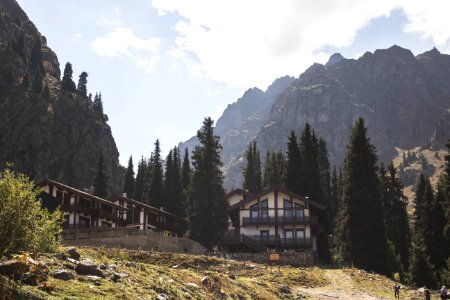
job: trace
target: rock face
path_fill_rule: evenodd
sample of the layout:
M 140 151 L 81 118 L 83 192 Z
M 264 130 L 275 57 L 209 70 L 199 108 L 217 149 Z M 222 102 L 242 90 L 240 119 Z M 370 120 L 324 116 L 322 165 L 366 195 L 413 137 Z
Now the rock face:
M 59 62 L 55 53 L 47 46 L 45 37 L 41 35 L 15 0 L 0 0 L 0 167 L 4 167 L 6 163 L 12 163 L 15 170 L 28 174 L 33 179 L 38 180 L 48 177 L 79 188 L 89 187 L 93 184 L 99 152 L 103 152 L 107 168 L 111 176 L 111 187 L 121 186 L 123 170 L 118 161 L 119 154 L 105 115 L 94 110 L 92 100 L 77 93 L 61 90 Z M 49 89 L 49 93 L 44 92 L 46 85 Z
M 241 154 L 252 140 L 255 138 L 263 125 L 267 120 L 271 108 L 276 99 L 295 79 L 289 76 L 285 76 L 275 80 L 267 89 L 265 92 L 257 88 L 248 89 L 241 98 L 227 107 L 221 117 L 217 120 L 214 133 L 220 137 L 223 148 L 220 156 L 225 168 L 229 168 L 231 161 Z M 184 153 L 184 149 L 188 146 L 189 152 L 193 150 L 198 141 L 196 137 L 192 137 L 191 139 L 179 145 L 179 149 Z M 239 172 L 236 176 L 237 181 L 242 180 L 242 176 Z
M 357 118 L 361 117 L 365 119 L 371 141 L 376 145 L 380 160 L 388 161 L 396 156 L 395 147 L 409 149 L 419 146 L 443 146 L 450 135 L 450 117 L 447 111 L 450 107 L 450 56 L 441 54 L 436 48 L 415 57 L 410 51 L 397 46 L 386 49 L 377 50 L 373 53 L 368 52 L 356 60 L 343 58 L 340 54 L 334 54 L 326 65 L 314 64 L 294 81 L 289 83 L 275 100 L 263 122 L 255 125 L 260 128 L 252 131 L 251 136 L 244 134 L 245 130 L 240 121 L 253 110 L 242 110 L 241 115 L 234 119 L 229 106 L 218 122 L 216 132 L 221 136 L 226 188 L 240 187 L 242 183 L 243 151 L 250 141 L 255 137 L 262 157 L 267 150 L 286 150 L 287 137 L 292 130 L 299 133 L 308 121 L 317 134 L 326 140 L 332 164 L 340 164 L 344 157 L 349 133 L 352 125 Z M 220 127 L 233 127 L 235 144 L 231 148 L 226 136 L 219 133 L 219 121 L 227 124 Z M 249 91 L 234 105 L 239 106 L 242 99 L 246 98 Z

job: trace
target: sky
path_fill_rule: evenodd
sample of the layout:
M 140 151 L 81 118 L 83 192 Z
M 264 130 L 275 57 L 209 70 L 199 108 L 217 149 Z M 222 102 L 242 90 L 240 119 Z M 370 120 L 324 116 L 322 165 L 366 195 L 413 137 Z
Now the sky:
M 18 0 L 18 2 L 58 56 L 61 70 L 67 61 L 72 63 L 75 83 L 82 71 L 88 72 L 88 93 L 101 92 L 104 106 L 120 155 L 120 163 L 125 166 L 131 154 L 136 165 L 141 156 L 149 157 L 156 139 L 160 139 L 163 154 L 167 154 L 171 148 L 195 135 L 205 117 L 210 116 L 216 121 L 228 105 L 236 101 L 249 88 L 256 87 L 265 90 L 275 79 L 285 75 L 297 77 L 313 63 L 326 63 L 331 54 L 338 52 L 347 58 L 357 59 L 366 52 L 397 45 L 409 49 L 416 55 L 436 47 L 442 53 L 450 54 L 450 1 L 440 0 L 217 0 Z

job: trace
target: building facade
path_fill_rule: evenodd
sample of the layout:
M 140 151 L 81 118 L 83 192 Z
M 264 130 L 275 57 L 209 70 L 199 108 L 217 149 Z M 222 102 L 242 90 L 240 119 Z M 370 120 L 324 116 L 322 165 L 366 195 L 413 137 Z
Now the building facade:
M 241 251 L 249 250 L 256 251 L 267 251 L 268 249 L 281 250 L 291 249 L 294 250 L 300 250 L 309 249 L 313 251 L 317 251 L 317 236 L 320 232 L 322 228 L 320 224 L 320 217 L 324 212 L 325 206 L 280 187 L 275 187 L 264 191 L 256 195 L 251 195 L 247 192 L 239 189 L 233 191 L 226 196 L 229 203 L 229 213 L 230 223 L 229 230 L 224 239 L 224 241 L 230 250 L 235 249 Z
M 167 236 L 176 236 L 176 222 L 178 217 L 172 214 L 132 199 L 121 196 L 115 196 L 108 200 L 95 196 L 80 190 L 49 179 L 45 179 L 36 184 L 44 190 L 40 196 L 44 207 L 52 211 L 58 207 L 65 213 L 66 220 L 63 224 L 63 229 L 77 229 L 101 227 L 115 228 L 118 227 L 136 227 L 140 229 L 151 230 L 161 232 Z

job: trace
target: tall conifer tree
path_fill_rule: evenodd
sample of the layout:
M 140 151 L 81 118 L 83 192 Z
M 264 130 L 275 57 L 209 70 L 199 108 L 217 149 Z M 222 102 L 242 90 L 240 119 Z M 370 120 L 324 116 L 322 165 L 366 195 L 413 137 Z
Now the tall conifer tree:
M 150 163 L 151 165 L 151 171 L 152 171 L 150 188 L 148 194 L 148 198 L 149 204 L 157 208 L 164 207 L 164 198 L 163 191 L 164 193 L 163 180 L 163 175 L 161 153 L 159 139 L 157 139 L 154 145 L 155 146 L 154 150 L 152 154 L 152 159 Z
M 427 178 L 421 173 L 419 177 L 416 189 L 416 194 L 414 201 L 415 210 L 413 215 L 414 233 L 413 231 L 411 253 L 409 263 L 410 267 L 409 272 L 409 278 L 412 283 L 421 286 L 426 286 L 430 288 L 434 287 L 436 284 L 435 274 L 433 270 L 434 268 L 430 260 L 428 248 L 430 239 L 429 224 L 430 209 L 433 195 L 431 185 L 428 178 Z
M 177 234 L 182 235 L 187 229 L 187 225 L 185 220 L 186 216 L 186 204 L 185 193 L 183 192 L 183 188 L 181 176 L 181 165 L 179 152 L 177 147 L 174 147 L 174 149 L 170 151 L 166 159 L 166 166 L 165 179 L 164 190 L 165 202 L 166 210 L 171 213 L 177 215 L 180 219 L 176 221 Z
M 384 274 L 391 274 L 393 262 L 389 261 L 390 253 L 387 238 L 382 204 L 380 199 L 379 184 L 376 165 L 377 159 L 375 147 L 370 142 L 363 119 L 359 118 L 352 128 L 347 149 L 343 173 L 343 195 L 339 211 L 337 228 L 338 254 L 341 262 L 352 263 L 357 267 L 378 272 Z
M 72 65 L 70 62 L 67 62 L 64 69 L 63 76 L 61 83 L 62 88 L 67 91 L 74 92 L 76 91 L 76 89 L 74 81 L 72 79 L 73 74 Z
M 244 176 L 243 187 L 244 189 L 249 191 L 251 194 L 255 194 L 261 192 L 262 188 L 262 180 L 261 163 L 259 151 L 257 149 L 255 140 L 249 144 L 249 145 L 246 151 L 245 158 L 246 156 L 247 164 L 243 171 L 243 178 Z
M 143 201 L 144 183 L 145 176 L 147 169 L 147 163 L 143 156 L 141 159 L 138 164 L 138 168 L 136 176 L 135 185 L 135 189 L 133 195 L 134 200 Z
M 85 97 L 87 97 L 87 81 L 88 73 L 83 71 L 81 74 L 80 74 L 78 83 L 77 88 L 78 93 Z
M 209 249 L 218 244 L 222 238 L 227 226 L 227 202 L 225 198 L 225 191 L 223 187 L 223 176 L 220 168 L 222 164 L 220 160 L 220 153 L 221 147 L 219 137 L 214 135 L 213 128 L 213 120 L 208 117 L 203 122 L 203 126 L 197 133 L 200 144 L 195 147 L 192 158 L 194 170 L 191 188 L 189 193 L 190 203 L 189 213 L 190 227 L 189 233 L 191 238 L 199 242 Z
M 192 172 L 189 157 L 189 152 L 187 147 L 185 150 L 183 162 L 182 167 L 182 180 L 184 192 L 188 190 L 191 183 L 191 178 Z
M 271 152 L 267 152 L 265 162 L 264 168 L 264 172 L 263 187 L 268 188 L 277 186 L 284 187 L 286 179 L 286 167 L 287 163 L 284 154 L 280 151 L 275 151 Z
M 106 199 L 108 195 L 108 189 L 109 177 L 106 170 L 106 167 L 103 154 L 101 151 L 100 153 L 97 166 L 97 171 L 93 186 L 94 188 L 94 195 L 99 197 L 102 198 Z
M 135 188 L 134 168 L 132 156 L 130 156 L 126 173 L 125 174 L 123 192 L 127 194 L 127 197 L 133 197 L 134 192 Z
M 300 186 L 301 168 L 301 161 L 300 152 L 297 140 L 297 137 L 294 131 L 292 131 L 288 139 L 287 150 L 287 157 L 286 180 L 286 188 L 296 193 L 300 194 L 302 191 L 302 187 Z
M 392 162 L 388 166 L 387 172 L 383 166 L 380 171 L 381 198 L 384 206 L 385 218 L 386 225 L 389 230 L 387 232 L 387 236 L 394 246 L 396 255 L 400 256 L 400 261 L 404 270 L 408 270 L 409 264 L 409 249 L 411 241 L 407 211 L 407 206 L 408 200 L 403 193 L 403 186 L 399 178 L 398 178 L 396 170 Z

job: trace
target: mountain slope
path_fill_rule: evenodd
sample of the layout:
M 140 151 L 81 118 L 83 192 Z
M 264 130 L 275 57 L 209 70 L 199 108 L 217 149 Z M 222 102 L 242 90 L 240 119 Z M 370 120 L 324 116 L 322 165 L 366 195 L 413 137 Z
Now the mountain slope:
M 441 147 L 450 134 L 450 128 L 446 121 L 449 117 L 447 110 L 450 106 L 450 56 L 441 54 L 435 48 L 416 57 L 409 50 L 394 46 L 388 49 L 378 50 L 373 53 L 368 52 L 357 60 L 343 58 L 335 54 L 327 65 L 314 64 L 289 85 L 285 91 L 274 102 L 266 121 L 257 133 L 256 140 L 261 153 L 268 150 L 285 149 L 288 135 L 292 129 L 299 133 L 307 121 L 316 133 L 326 139 L 332 164 L 340 164 L 345 154 L 347 139 L 352 125 L 359 116 L 365 118 L 371 140 L 376 145 L 380 160 L 389 161 L 398 155 L 395 148 L 410 149 L 418 146 Z M 225 165 L 227 188 L 241 186 L 240 174 L 243 163 L 242 154 L 238 156 Z
M 75 92 L 61 90 L 59 63 L 56 54 L 47 46 L 46 39 L 42 36 L 15 0 L 0 0 L 0 168 L 7 163 L 12 163 L 15 170 L 26 173 L 37 181 L 44 177 L 49 177 L 80 188 L 90 187 L 93 182 L 99 153 L 103 152 L 108 170 L 111 176 L 112 191 L 117 192 L 114 188 L 121 186 L 122 170 L 118 161 L 119 154 L 105 115 L 94 110 L 91 100 Z M 45 86 L 48 86 L 49 92 L 45 93 Z

